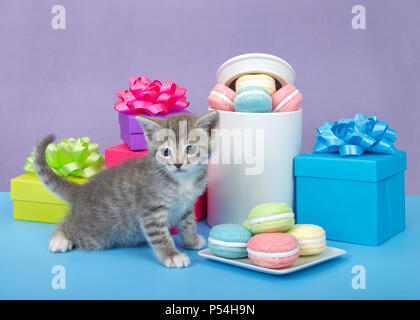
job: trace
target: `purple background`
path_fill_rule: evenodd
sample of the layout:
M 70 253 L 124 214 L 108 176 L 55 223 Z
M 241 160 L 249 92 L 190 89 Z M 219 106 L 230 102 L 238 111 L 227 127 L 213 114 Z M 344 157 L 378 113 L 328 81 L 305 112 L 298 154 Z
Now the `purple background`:
M 162 80 L 172 77 L 179 84 L 187 88 L 192 111 L 203 112 L 207 109 L 206 98 L 215 81 L 215 74 L 219 65 L 232 56 L 250 52 L 263 52 L 278 55 L 293 65 L 297 75 L 297 86 L 304 95 L 304 115 L 303 152 L 310 151 L 315 140 L 315 128 L 327 120 L 334 121 L 341 117 L 350 117 L 359 112 L 369 115 L 375 114 L 398 130 L 397 148 L 408 151 L 408 169 L 406 177 L 407 194 L 420 194 L 420 163 L 419 159 L 420 119 L 420 50 L 419 23 L 420 1 L 372 1 L 302 0 L 298 1 L 198 0 L 169 1 L 89 0 L 19 1 L 1 0 L 0 5 L 0 148 L 1 155 L 0 190 L 8 191 L 10 178 L 21 174 L 24 160 L 32 150 L 36 140 L 50 132 L 56 133 L 58 138 L 88 136 L 104 148 L 120 143 L 117 114 L 113 109 L 116 90 L 127 89 L 129 76 L 144 75 Z M 67 13 L 67 30 L 53 30 L 51 26 L 51 7 L 56 4 L 64 5 Z M 352 7 L 357 4 L 365 5 L 367 15 L 367 30 L 352 30 Z

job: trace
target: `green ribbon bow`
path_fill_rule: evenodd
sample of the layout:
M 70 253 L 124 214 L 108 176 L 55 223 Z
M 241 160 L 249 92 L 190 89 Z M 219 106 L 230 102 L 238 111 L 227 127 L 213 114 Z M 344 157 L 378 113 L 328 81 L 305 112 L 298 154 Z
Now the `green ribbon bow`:
M 50 143 L 45 151 L 46 161 L 53 171 L 62 176 L 71 176 L 71 175 L 84 178 L 90 178 L 99 172 L 104 163 L 104 156 L 96 152 L 99 148 L 98 144 L 90 143 L 90 139 L 87 137 L 83 137 L 77 139 L 71 138 L 63 140 L 56 144 Z M 34 172 L 34 152 L 26 159 L 26 164 L 22 167 L 26 171 Z

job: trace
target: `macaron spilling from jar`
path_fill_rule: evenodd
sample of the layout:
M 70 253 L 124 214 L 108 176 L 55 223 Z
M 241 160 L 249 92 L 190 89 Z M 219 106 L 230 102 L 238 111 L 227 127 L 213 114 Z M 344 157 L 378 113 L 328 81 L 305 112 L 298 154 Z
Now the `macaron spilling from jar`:
M 293 264 L 300 256 L 315 255 L 321 253 L 326 247 L 326 238 L 324 229 L 320 226 L 308 224 L 295 224 L 293 209 L 287 203 L 265 203 L 256 206 L 250 210 L 248 218 L 242 225 L 230 224 L 219 224 L 211 229 L 208 241 L 209 247 L 214 254 L 221 257 L 233 259 L 248 257 L 254 264 L 262 267 L 274 269 L 284 268 Z

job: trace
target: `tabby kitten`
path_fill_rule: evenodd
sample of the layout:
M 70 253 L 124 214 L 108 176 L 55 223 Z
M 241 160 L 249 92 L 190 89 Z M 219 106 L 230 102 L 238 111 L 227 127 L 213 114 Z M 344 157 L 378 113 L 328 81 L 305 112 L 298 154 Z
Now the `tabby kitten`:
M 206 242 L 196 231 L 193 208 L 196 198 L 203 193 L 207 183 L 207 161 L 210 155 L 209 140 L 197 141 L 197 135 L 190 136 L 192 131 L 204 133 L 207 138 L 211 130 L 217 125 L 218 115 L 216 111 L 211 111 L 200 117 L 182 114 L 162 119 L 158 118 L 139 117 L 148 145 L 149 153 L 147 157 L 132 159 L 120 165 L 105 169 L 90 179 L 86 184 L 80 185 L 64 179 L 53 172 L 45 161 L 45 151 L 48 145 L 54 141 L 55 137 L 51 135 L 43 139 L 35 148 L 35 170 L 41 181 L 54 193 L 71 205 L 70 212 L 54 232 L 49 242 L 49 250 L 53 252 L 66 252 L 75 247 L 87 250 L 101 250 L 114 247 L 136 246 L 145 241 L 152 247 L 158 259 L 168 268 L 189 266 L 189 259 L 187 255 L 178 251 L 168 230 L 170 226 L 176 225 L 186 249 L 199 249 L 204 247 Z

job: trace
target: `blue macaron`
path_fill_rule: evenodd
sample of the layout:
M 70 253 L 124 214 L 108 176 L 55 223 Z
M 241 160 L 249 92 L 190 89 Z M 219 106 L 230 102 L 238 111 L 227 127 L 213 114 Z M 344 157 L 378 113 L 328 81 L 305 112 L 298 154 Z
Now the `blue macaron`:
M 252 233 L 244 227 L 240 225 L 234 224 L 221 224 L 212 228 L 209 235 L 208 241 L 208 245 L 211 250 L 215 255 L 226 258 L 242 258 L 248 256 L 246 245 L 248 241 L 252 236 Z
M 234 101 L 234 105 L 235 111 L 239 112 L 262 113 L 267 112 L 271 112 L 272 108 L 272 100 L 271 96 L 267 90 L 261 87 L 249 86 L 241 89 L 235 94 Z

